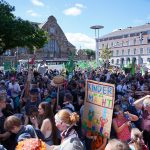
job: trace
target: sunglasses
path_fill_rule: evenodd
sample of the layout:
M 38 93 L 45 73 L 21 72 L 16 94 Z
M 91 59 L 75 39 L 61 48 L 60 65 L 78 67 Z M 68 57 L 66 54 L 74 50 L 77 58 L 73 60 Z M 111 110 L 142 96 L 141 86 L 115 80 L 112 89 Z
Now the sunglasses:
M 118 115 L 123 113 L 123 111 L 117 111 L 119 112 L 114 112 L 114 114 Z

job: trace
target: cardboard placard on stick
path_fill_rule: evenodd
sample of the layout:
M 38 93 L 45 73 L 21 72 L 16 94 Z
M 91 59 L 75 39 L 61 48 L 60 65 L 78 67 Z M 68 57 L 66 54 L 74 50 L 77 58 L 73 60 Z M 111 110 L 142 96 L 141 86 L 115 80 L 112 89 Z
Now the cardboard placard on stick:
M 93 134 L 97 133 L 108 138 L 110 137 L 110 133 L 112 121 L 113 110 L 114 106 L 115 94 L 115 85 L 106 83 L 89 80 L 87 80 L 86 83 L 86 88 L 84 105 L 84 109 L 82 123 L 82 127 L 84 132 L 89 136 Z

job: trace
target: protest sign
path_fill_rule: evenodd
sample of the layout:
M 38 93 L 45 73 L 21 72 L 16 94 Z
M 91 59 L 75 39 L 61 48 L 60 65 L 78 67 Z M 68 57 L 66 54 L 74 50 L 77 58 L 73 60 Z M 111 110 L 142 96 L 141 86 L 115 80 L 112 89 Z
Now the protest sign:
M 115 85 L 111 84 L 105 83 L 89 80 L 87 80 L 86 85 L 86 92 L 84 106 L 84 110 L 83 114 L 82 125 L 83 131 L 84 131 L 88 134 L 86 135 L 91 135 L 91 133 L 97 133 L 101 135 L 109 138 L 110 137 L 110 133 L 112 120 L 113 111 L 115 96 Z

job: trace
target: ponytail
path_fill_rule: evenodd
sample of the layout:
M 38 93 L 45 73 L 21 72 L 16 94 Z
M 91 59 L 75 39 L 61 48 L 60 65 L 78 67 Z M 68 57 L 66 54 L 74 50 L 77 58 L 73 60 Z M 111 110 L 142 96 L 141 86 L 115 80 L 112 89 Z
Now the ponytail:
M 75 112 L 73 112 L 72 114 L 71 112 L 70 119 L 71 124 L 76 124 L 79 120 L 79 115 Z

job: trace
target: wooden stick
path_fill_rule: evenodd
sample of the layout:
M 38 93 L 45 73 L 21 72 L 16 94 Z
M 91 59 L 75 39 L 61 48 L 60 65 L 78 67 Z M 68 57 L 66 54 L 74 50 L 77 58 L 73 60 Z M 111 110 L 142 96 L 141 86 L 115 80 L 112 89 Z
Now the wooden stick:
M 58 84 L 57 91 L 57 107 L 59 104 L 59 94 L 60 86 Z

